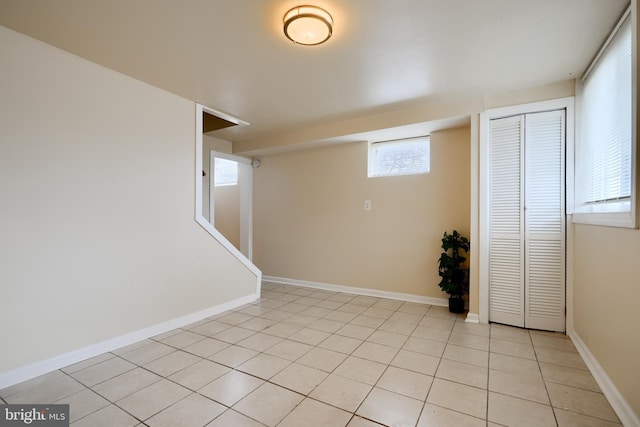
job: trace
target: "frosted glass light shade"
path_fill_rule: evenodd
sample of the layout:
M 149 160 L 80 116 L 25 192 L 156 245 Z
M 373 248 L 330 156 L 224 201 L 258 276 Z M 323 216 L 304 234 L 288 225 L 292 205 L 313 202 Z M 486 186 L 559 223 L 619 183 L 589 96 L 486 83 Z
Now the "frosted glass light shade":
M 326 10 L 313 6 L 298 6 L 289 10 L 284 16 L 284 32 L 287 38 L 298 44 L 305 45 L 318 45 L 328 40 L 332 36 L 333 20 L 331 16 Z

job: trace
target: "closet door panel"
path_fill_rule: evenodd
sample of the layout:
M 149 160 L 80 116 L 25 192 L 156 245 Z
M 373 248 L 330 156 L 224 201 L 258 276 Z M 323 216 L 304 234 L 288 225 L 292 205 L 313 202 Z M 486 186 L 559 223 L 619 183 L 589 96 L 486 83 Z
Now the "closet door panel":
M 489 296 L 490 304 L 489 321 L 524 327 L 524 251 L 522 202 L 523 184 L 521 165 L 523 154 L 522 148 L 524 133 L 524 116 L 517 116 L 500 119 L 491 120 L 489 156 L 490 197 L 489 227 L 490 231 L 489 244 Z
M 564 331 L 565 323 L 565 183 L 565 146 L 565 110 L 547 112 L 527 114 L 525 120 L 525 271 L 525 324 L 528 328 L 558 331 Z

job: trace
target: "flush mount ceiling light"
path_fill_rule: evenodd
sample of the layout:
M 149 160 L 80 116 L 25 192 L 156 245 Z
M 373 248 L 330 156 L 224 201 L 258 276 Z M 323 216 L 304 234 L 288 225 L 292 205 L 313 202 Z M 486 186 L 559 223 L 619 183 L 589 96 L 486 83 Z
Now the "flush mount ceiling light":
M 291 9 L 284 15 L 284 32 L 286 36 L 296 44 L 307 45 L 318 45 L 328 40 L 332 36 L 333 20 L 330 14 L 325 10 L 319 7 L 304 5 L 306 6 L 298 6 Z

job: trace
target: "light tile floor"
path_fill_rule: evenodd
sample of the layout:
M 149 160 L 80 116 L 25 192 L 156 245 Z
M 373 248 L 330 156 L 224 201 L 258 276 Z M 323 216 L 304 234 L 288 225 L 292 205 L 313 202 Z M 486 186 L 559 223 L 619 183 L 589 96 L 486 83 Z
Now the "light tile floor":
M 618 419 L 569 339 L 565 335 L 519 329 L 495 324 L 483 325 L 464 323 L 464 317 L 449 313 L 447 308 L 267 283 L 263 284 L 263 299 L 239 308 L 93 358 L 0 391 L 1 403 L 70 403 L 72 426 L 171 426 L 248 427 L 271 426 L 293 427 L 460 426 L 619 426 Z

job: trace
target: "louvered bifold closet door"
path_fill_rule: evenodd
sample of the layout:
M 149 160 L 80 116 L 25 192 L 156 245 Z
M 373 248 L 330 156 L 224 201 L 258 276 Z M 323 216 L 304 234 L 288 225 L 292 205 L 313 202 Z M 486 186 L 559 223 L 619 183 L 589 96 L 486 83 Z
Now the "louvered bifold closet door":
M 565 158 L 565 110 L 549 111 L 525 115 L 525 284 L 525 326 L 529 328 L 557 331 L 564 331 L 565 327 L 565 182 L 564 176 Z
M 523 159 L 524 115 L 505 118 L 490 120 L 489 171 L 490 180 L 489 189 L 490 206 L 489 219 L 489 293 L 490 304 L 489 321 L 524 327 L 524 234 L 522 205 L 523 183 L 521 166 Z

